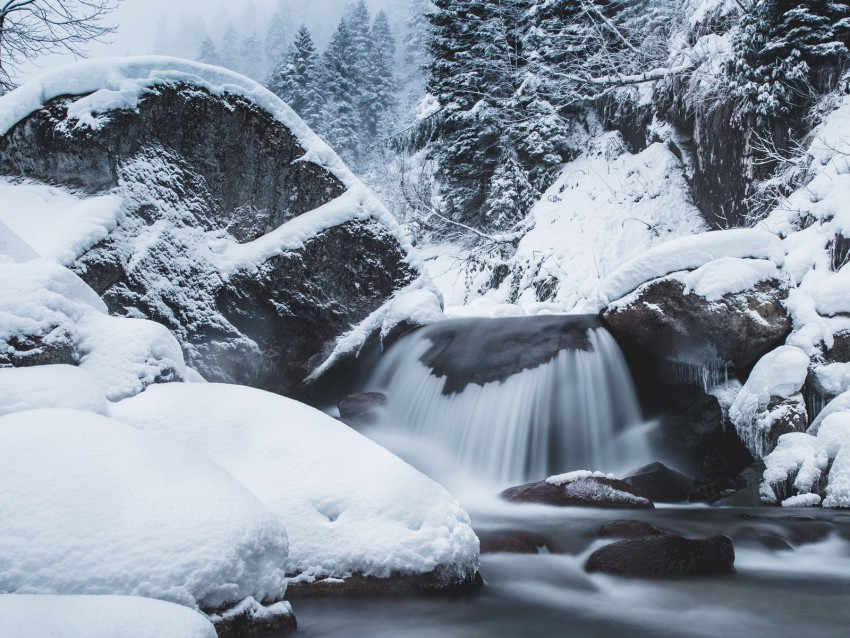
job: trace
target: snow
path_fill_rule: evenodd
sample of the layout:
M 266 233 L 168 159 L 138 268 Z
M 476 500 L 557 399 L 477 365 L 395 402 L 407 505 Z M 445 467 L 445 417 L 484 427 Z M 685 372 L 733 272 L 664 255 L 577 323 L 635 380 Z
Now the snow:
M 478 541 L 469 524 L 468 516 L 444 489 L 374 443 L 339 422 L 307 406 L 276 395 L 244 387 L 210 384 L 168 384 L 149 387 L 144 393 L 111 406 L 110 415 L 144 430 L 164 434 L 205 453 L 242 483 L 287 524 L 291 547 L 286 572 L 305 582 L 327 577 L 346 578 L 356 573 L 380 577 L 396 574 L 424 574 L 439 568 L 446 577 L 463 578 L 473 575 L 478 569 Z
M 81 368 L 68 365 L 42 365 L 32 367 L 0 369 L 0 416 L 11 413 L 40 408 L 63 408 L 87 411 L 104 415 L 107 411 L 107 403 L 101 385 Z
M 254 621 L 259 621 L 263 620 L 267 621 L 280 616 L 291 616 L 293 612 L 291 605 L 286 601 L 281 601 L 265 607 L 250 596 L 236 605 L 219 614 L 213 614 L 209 616 L 210 620 L 215 623 L 224 622 L 241 617 L 248 616 Z
M 771 483 L 784 483 L 787 477 L 792 477 L 797 473 L 792 486 L 799 493 L 782 501 L 782 506 L 808 506 L 821 504 L 821 496 L 815 488 L 826 483 L 822 505 L 826 507 L 850 508 L 850 411 L 833 411 L 823 418 L 816 435 L 797 433 L 781 436 L 776 450 L 765 458 L 766 468 L 761 492 L 765 500 L 773 500 L 773 491 L 770 487 Z
M 122 206 L 121 198 L 115 194 L 95 197 L 82 198 L 52 186 L 28 182 L 16 183 L 0 177 L 0 222 L 5 222 L 11 230 L 24 239 L 41 256 L 69 266 L 88 249 L 107 237 L 109 233 L 118 223 Z
M 772 397 L 784 399 L 797 398 L 802 404 L 802 397 L 798 395 L 808 375 L 809 357 L 801 349 L 791 346 L 780 346 L 762 357 L 756 364 L 729 410 L 729 415 L 740 437 L 756 458 L 762 458 L 767 451 L 767 439 L 774 422 L 787 415 L 783 408 L 764 414 Z
M 0 219 L 0 256 L 4 256 L 14 261 L 23 262 L 38 257 L 38 254 L 21 238 L 15 233 Z M 0 209 L 0 217 L 4 211 Z
M 500 315 L 580 311 L 584 300 L 592 295 L 597 284 L 622 264 L 649 249 L 674 239 L 707 230 L 698 210 L 689 202 L 685 168 L 667 145 L 655 142 L 639 153 L 631 154 L 618 133 L 603 133 L 588 139 L 589 150 L 577 159 L 564 165 L 562 172 L 533 208 L 527 219 L 529 229 L 519 242 L 515 255 L 505 260 L 513 275 L 496 289 L 478 292 L 490 280 L 491 271 L 475 267 L 481 258 L 459 244 L 424 245 L 415 250 L 446 300 L 446 314 L 451 316 L 492 315 L 496 308 Z M 556 282 L 553 295 L 539 298 L 535 287 L 550 281 Z M 542 300 L 548 302 L 546 309 L 536 305 Z
M 146 598 L 123 596 L 0 595 L 0 634 L 5 638 L 176 638 L 216 638 L 216 632 L 212 624 L 200 613 L 179 605 Z
M 677 276 L 685 285 L 685 295 L 692 292 L 705 298 L 709 301 L 717 301 L 727 294 L 732 294 L 751 289 L 761 282 L 773 279 L 782 281 L 783 277 L 775 262 L 758 259 L 742 259 L 726 257 L 711 261 L 695 270 Z
M 596 471 L 582 470 L 578 470 L 562 474 L 551 476 L 546 479 L 546 483 L 551 485 L 558 486 L 573 482 L 580 479 L 591 478 L 602 478 L 612 480 L 617 479 L 614 475 Z
M 348 170 L 336 154 L 280 99 L 258 83 L 232 71 L 191 61 L 161 56 L 141 56 L 122 58 L 103 58 L 80 61 L 37 75 L 22 86 L 0 98 L 0 135 L 4 135 L 16 124 L 51 100 L 61 96 L 80 96 L 68 105 L 68 116 L 78 127 L 99 128 L 108 120 L 110 110 L 136 110 L 144 97 L 160 86 L 187 84 L 201 88 L 214 95 L 228 94 L 243 97 L 267 111 L 290 130 L 307 153 L 301 160 L 313 162 L 328 170 L 349 188 L 359 184 L 359 180 Z
M 171 601 L 190 607 L 214 608 L 250 597 L 260 600 L 280 600 L 285 590 L 283 568 L 287 555 L 287 535 L 279 520 L 228 473 L 193 449 L 101 416 L 73 410 L 33 410 L 0 417 L 0 557 L 0 593 L 45 594 L 104 594 L 135 595 Z
M 346 333 L 338 338 L 334 349 L 330 355 L 312 371 L 305 381 L 310 382 L 319 378 L 347 355 L 357 355 L 372 335 L 378 333 L 382 341 L 399 325 L 405 323 L 411 326 L 425 326 L 443 319 L 442 297 L 427 276 L 422 276 L 411 284 L 396 293 L 391 299 Z
M 762 280 L 770 270 L 766 265 L 750 263 L 741 271 L 741 262 L 730 260 L 768 260 L 779 266 L 783 264 L 785 252 L 779 237 L 767 231 L 751 229 L 735 229 L 707 232 L 670 241 L 647 251 L 623 265 L 601 282 L 597 291 L 602 308 L 633 291 L 642 284 L 678 271 L 697 269 L 717 260 L 722 260 L 720 264 L 711 265 L 698 275 L 694 286 L 701 286 L 706 293 L 719 297 L 728 292 L 740 292 L 742 283 Z
M 46 342 L 66 344 L 78 354 L 80 366 L 103 387 L 103 394 L 112 401 L 140 392 L 144 387 L 160 378 L 184 378 L 186 371 L 182 351 L 174 336 L 162 325 L 146 320 L 111 317 L 107 315 L 105 303 L 79 277 L 66 268 L 45 259 L 35 259 L 25 262 L 14 262 L 0 256 L 0 343 L 11 349 L 10 342 L 21 336 L 44 336 Z
M 813 435 L 817 435 L 822 424 L 827 418 L 833 414 L 844 412 L 850 412 L 850 391 L 846 391 L 836 397 L 826 405 L 822 411 L 817 415 L 809 427 L 808 432 Z

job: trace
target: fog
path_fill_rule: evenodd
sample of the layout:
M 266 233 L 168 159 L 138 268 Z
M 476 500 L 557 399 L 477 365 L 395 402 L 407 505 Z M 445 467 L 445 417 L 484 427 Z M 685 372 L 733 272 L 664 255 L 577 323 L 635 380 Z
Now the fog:
M 231 23 L 241 35 L 255 31 L 260 37 L 264 36 L 268 22 L 280 4 L 288 7 L 292 16 L 293 30 L 303 23 L 310 29 L 318 46 L 323 48 L 347 8 L 354 0 L 122 0 L 117 10 L 106 18 L 106 23 L 114 24 L 118 29 L 103 42 L 92 42 L 87 51 L 89 57 L 102 57 L 155 54 L 177 55 L 183 57 L 194 57 L 196 51 L 190 49 L 190 44 L 183 48 L 163 45 L 162 33 L 179 33 L 189 27 L 196 31 L 204 31 L 215 39 L 221 36 Z M 398 40 L 401 35 L 400 28 L 410 7 L 410 0 L 366 0 L 373 14 L 382 9 L 388 14 Z M 22 82 L 30 75 L 43 69 L 56 67 L 74 60 L 70 55 L 53 55 L 40 58 L 22 67 L 18 80 Z

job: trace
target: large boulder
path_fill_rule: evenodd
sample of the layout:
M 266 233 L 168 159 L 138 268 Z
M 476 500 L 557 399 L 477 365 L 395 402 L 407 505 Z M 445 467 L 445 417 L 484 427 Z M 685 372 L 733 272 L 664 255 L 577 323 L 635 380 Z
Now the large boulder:
M 355 350 L 370 332 L 388 330 L 379 312 L 400 289 L 422 287 L 422 273 L 409 261 L 407 241 L 394 220 L 320 139 L 281 101 L 251 80 L 223 70 L 163 57 L 119 61 L 89 61 L 48 73 L 0 99 L 0 174 L 59 185 L 92 195 L 118 197 L 111 219 L 75 240 L 66 262 L 103 298 L 112 314 L 151 319 L 167 326 L 181 343 L 188 363 L 208 379 L 251 385 L 290 395 L 303 395 L 303 380 L 336 352 L 340 337 L 370 318 L 361 340 L 346 345 Z M 0 214 L 14 229 L 16 210 Z M 429 303 L 440 305 L 433 294 Z
M 628 476 L 624 478 L 625 482 L 637 488 L 655 502 L 669 503 L 687 501 L 694 483 L 693 478 L 668 467 L 660 462 L 654 462 L 631 471 Z
M 732 572 L 735 556 L 733 544 L 730 538 L 720 535 L 702 539 L 689 539 L 674 535 L 659 535 L 640 538 L 633 538 L 620 541 L 601 548 L 592 553 L 584 566 L 588 572 L 602 572 L 621 576 L 644 577 L 694 576 Z
M 782 342 L 791 330 L 791 320 L 783 305 L 789 290 L 787 276 L 778 268 L 783 264 L 784 250 L 778 237 L 765 231 L 748 230 L 713 231 L 663 244 L 620 267 L 601 283 L 598 292 L 599 301 L 603 308 L 603 322 L 623 342 L 637 347 L 656 359 L 702 370 L 716 368 L 743 371 L 762 354 Z

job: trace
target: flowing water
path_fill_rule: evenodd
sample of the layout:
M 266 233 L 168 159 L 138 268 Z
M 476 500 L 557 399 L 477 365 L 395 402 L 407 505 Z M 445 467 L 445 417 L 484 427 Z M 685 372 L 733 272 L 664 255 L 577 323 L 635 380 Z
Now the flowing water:
M 722 508 L 702 505 L 660 506 L 654 510 L 625 511 L 509 504 L 494 497 L 507 484 L 544 478 L 550 474 L 583 468 L 616 471 L 647 460 L 646 432 L 623 358 L 609 334 L 586 318 L 554 318 L 535 322 L 448 322 L 417 333 L 388 352 L 366 390 L 384 389 L 389 398 L 383 421 L 364 432 L 446 486 L 469 511 L 475 531 L 522 530 L 544 536 L 552 550 L 535 554 L 482 554 L 481 572 L 486 584 L 472 595 L 357 599 L 299 599 L 294 602 L 301 638 L 338 636 L 387 638 L 568 637 L 582 638 L 659 637 L 833 638 L 850 634 L 850 511 Z M 601 524 L 616 519 L 642 519 L 668 531 L 693 538 L 725 533 L 735 542 L 735 574 L 683 579 L 640 580 L 586 573 L 582 566 L 593 551 L 611 541 L 598 538 Z

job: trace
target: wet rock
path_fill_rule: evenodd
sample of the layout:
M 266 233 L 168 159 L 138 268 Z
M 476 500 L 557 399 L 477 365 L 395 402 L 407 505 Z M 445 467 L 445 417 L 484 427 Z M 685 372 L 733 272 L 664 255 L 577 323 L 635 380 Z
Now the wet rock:
M 477 532 L 480 542 L 480 550 L 481 554 L 490 553 L 508 553 L 531 554 L 539 553 L 542 549 L 551 550 L 550 543 L 544 536 L 524 530 L 511 530 L 503 529 Z
M 511 502 L 524 503 L 536 503 L 559 506 L 571 506 L 636 509 L 653 508 L 653 504 L 640 490 L 629 484 L 613 478 L 594 476 L 589 476 L 566 481 L 559 484 L 547 480 L 509 488 L 500 493 L 500 497 Z
M 658 359 L 696 367 L 728 365 L 736 370 L 744 370 L 766 352 L 782 342 L 791 331 L 791 321 L 783 305 L 788 293 L 787 284 L 778 280 L 762 281 L 749 290 L 727 295 L 711 301 L 687 289 L 684 283 L 671 276 L 646 282 L 623 300 L 613 303 L 602 315 L 603 322 L 619 341 L 634 345 Z
M 274 251 L 232 268 L 225 251 L 264 236 L 295 218 L 345 195 L 344 181 L 317 163 L 304 161 L 305 149 L 292 132 L 269 113 L 246 99 L 226 93 L 214 94 L 199 86 L 172 83 L 147 92 L 135 110 L 114 110 L 99 117 L 97 129 L 78 125 L 67 113 L 73 97 L 56 98 L 15 125 L 0 140 L 0 174 L 33 179 L 93 193 L 116 194 L 122 202 L 118 225 L 103 240 L 86 250 L 71 267 L 104 299 L 111 314 L 151 319 L 167 326 L 182 345 L 187 363 L 208 380 L 248 385 L 301 398 L 307 391 L 304 381 L 332 350 L 340 337 L 420 276 L 393 230 L 372 216 L 341 216 L 337 224 L 307 232 L 291 250 Z M 351 199 L 352 214 L 361 205 Z
M 659 462 L 655 462 L 631 471 L 623 480 L 637 488 L 655 502 L 673 503 L 687 501 L 692 489 L 694 481 L 691 477 L 670 468 Z
M 584 569 L 590 572 L 602 572 L 622 576 L 645 577 L 697 576 L 732 572 L 735 557 L 733 544 L 730 538 L 720 535 L 702 539 L 688 539 L 673 534 L 653 537 L 623 540 L 601 548 L 593 553 L 588 559 Z
M 277 635 L 293 632 L 297 629 L 297 621 L 288 602 L 281 602 L 267 607 L 250 598 L 229 609 L 210 614 L 210 619 L 213 623 L 219 638 L 264 638 L 271 635 Z
M 598 535 L 604 538 L 619 538 L 623 539 L 653 537 L 669 535 L 669 533 L 651 524 L 644 521 L 630 520 L 616 520 L 605 523 L 599 530 Z
M 592 349 L 587 330 L 599 327 L 599 319 L 594 315 L 570 315 L 542 316 L 531 317 L 510 317 L 489 319 L 486 332 L 465 320 L 442 321 L 427 327 L 422 334 L 433 343 L 421 358 L 422 363 L 431 368 L 435 376 L 446 378 L 443 394 L 461 393 L 468 384 L 484 384 L 503 380 L 526 369 L 532 369 L 547 363 L 565 349 L 586 351 Z M 469 330 L 474 330 L 474 338 L 470 338 Z
M 713 505 L 724 507 L 770 507 L 771 505 L 763 502 L 760 497 L 760 484 L 755 483 L 713 501 Z
M 461 594 L 474 592 L 484 584 L 479 572 L 460 581 L 452 580 L 438 570 L 433 572 L 419 575 L 391 575 L 385 578 L 355 574 L 345 579 L 328 579 L 311 582 L 297 582 L 288 584 L 286 595 L 289 600 L 312 597 L 339 596 L 359 597 L 387 595 L 440 594 Z
M 363 393 L 355 393 L 347 396 L 338 402 L 337 406 L 339 410 L 340 420 L 349 425 L 355 426 L 371 424 L 378 419 L 381 409 L 386 404 L 386 397 L 383 393 L 375 392 L 367 392 Z

